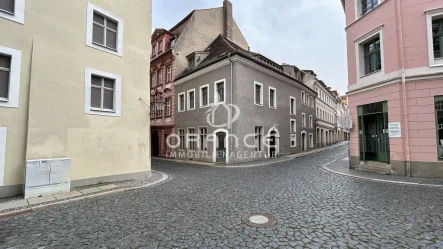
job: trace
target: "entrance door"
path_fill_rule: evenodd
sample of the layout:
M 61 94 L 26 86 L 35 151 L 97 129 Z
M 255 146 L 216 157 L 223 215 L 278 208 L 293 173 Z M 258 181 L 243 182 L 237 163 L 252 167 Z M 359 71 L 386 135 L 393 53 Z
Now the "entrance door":
M 306 151 L 306 133 L 302 133 L 301 136 L 301 147 L 302 151 Z
M 217 162 L 221 162 L 226 161 L 226 147 L 225 143 L 226 133 L 222 132 L 217 132 L 219 133 L 216 133 L 217 140 L 216 155 L 216 160 Z
M 276 139 L 277 139 L 275 134 L 277 133 L 275 131 L 271 131 L 269 140 L 269 144 L 270 148 L 269 149 L 270 157 L 276 157 Z
M 378 142 L 378 161 L 384 162 L 388 163 L 390 158 L 389 153 L 389 145 L 388 128 L 388 124 L 387 115 L 388 114 L 384 113 L 383 114 L 379 114 L 377 115 L 378 137 L 379 137 Z
M 387 131 L 388 127 L 387 114 L 383 113 L 368 115 L 363 117 L 364 133 L 364 154 L 365 161 L 378 161 L 382 162 L 389 163 L 389 140 Z
M 151 157 L 152 156 L 156 157 L 159 156 L 159 140 L 158 133 L 152 133 L 151 138 L 152 153 Z

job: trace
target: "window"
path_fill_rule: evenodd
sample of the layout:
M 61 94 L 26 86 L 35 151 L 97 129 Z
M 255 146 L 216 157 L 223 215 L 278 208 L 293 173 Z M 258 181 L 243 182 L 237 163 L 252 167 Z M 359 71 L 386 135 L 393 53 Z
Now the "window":
M 439 97 L 435 97 L 435 108 L 436 124 L 437 140 L 438 154 L 438 158 L 439 160 L 443 160 L 443 96 L 437 96 Z
M 262 141 L 263 131 L 263 127 L 261 126 L 255 126 L 255 151 L 261 152 L 262 150 Z
M 443 8 L 433 9 L 435 10 L 426 11 L 427 28 L 428 42 L 428 51 L 429 65 L 430 67 L 443 66 Z
M 200 150 L 203 151 L 207 151 L 207 128 L 205 127 L 201 127 L 199 128 L 200 140 Z
M 157 72 L 157 86 L 161 86 L 163 84 L 162 77 L 163 76 L 162 73 L 162 69 L 159 69 Z
M 296 120 L 294 119 L 290 119 L 290 131 L 291 133 L 295 133 L 296 131 Z
M 292 97 L 290 97 L 290 114 L 292 115 L 296 115 L 296 98 Z
M 263 84 L 256 82 L 254 82 L 254 103 L 257 105 L 263 105 Z
M 163 115 L 162 104 L 160 103 L 156 103 L 156 108 L 157 118 L 161 118 Z M 163 99 L 161 93 L 158 94 L 156 99 L 160 101 L 161 102 L 163 102 Z
M 361 5 L 362 9 L 361 11 L 362 15 L 363 15 L 375 8 L 378 4 L 378 0 L 361 0 Z
M 155 87 L 156 86 L 155 77 L 155 73 L 152 73 L 151 76 L 151 84 L 152 86 L 150 87 Z
M 304 104 L 305 104 L 305 92 L 303 91 L 301 91 L 301 103 Z
M 195 108 L 195 89 L 193 89 L 188 91 L 187 92 L 187 102 L 188 110 L 194 110 Z
M 163 51 L 163 41 L 160 41 L 158 45 L 158 51 L 159 53 Z
M 200 107 L 205 107 L 209 106 L 209 85 L 205 85 L 200 87 Z
M 25 3 L 25 0 L 0 0 L 0 17 L 3 18 L 19 23 L 24 24 Z
M 184 93 L 180 93 L 178 96 L 178 112 L 182 112 L 185 111 L 185 93 L 183 92 Z
M 151 102 L 150 104 L 151 108 L 152 106 L 153 112 L 150 113 L 150 117 L 151 119 L 155 119 L 156 113 L 155 114 L 155 109 L 156 107 L 154 102 Z
M 305 102 L 307 102 L 307 106 L 310 107 L 310 95 L 308 94 L 306 94 L 307 101 Z
M 167 71 L 167 83 L 171 82 L 172 80 L 172 69 L 171 65 L 167 65 L 166 69 Z
M 276 109 L 277 107 L 277 102 L 276 89 L 271 87 L 269 87 L 269 107 L 272 108 Z
M 197 141 L 197 135 L 195 133 L 195 129 L 193 128 L 188 128 L 188 149 L 192 151 L 195 151 L 197 147 L 196 145 Z
M 188 70 L 190 70 L 194 69 L 194 56 L 192 56 L 188 58 Z
M 156 55 L 156 50 L 157 52 L 156 47 L 156 45 L 153 45 L 152 48 L 152 52 L 151 50 L 152 56 L 153 57 L 157 56 Z
M 171 105 L 172 107 L 171 100 L 172 102 L 171 97 L 167 97 L 169 98 L 166 98 L 165 102 L 166 108 L 166 116 L 171 116 L 172 112 L 171 114 Z
M 306 128 L 306 117 L 305 113 L 302 113 L 302 127 L 305 128 Z
M 9 95 L 10 73 L 11 75 L 11 57 L 10 55 L 6 55 L 0 54 L 0 101 L 8 101 Z
M 103 9 L 88 3 L 87 26 L 86 44 L 91 47 L 110 53 L 120 56 L 123 56 L 123 20 L 120 18 L 111 14 Z
M 432 26 L 433 44 L 434 58 L 442 58 L 443 56 L 443 18 L 439 19 L 437 19 L 432 21 Z
M 313 117 L 311 114 L 309 117 L 309 124 L 310 128 L 313 128 Z
M 225 101 L 225 80 L 221 80 L 214 83 L 215 86 L 214 91 L 215 89 L 214 98 L 214 103 L 216 104 L 220 103 L 224 103 Z
M 364 52 L 365 70 L 365 74 L 368 74 L 376 72 L 380 70 L 381 70 L 381 64 L 380 43 L 380 38 L 378 37 L 364 45 Z
M 313 133 L 309 134 L 309 145 L 311 148 L 314 147 L 314 143 L 313 134 L 311 134 Z
M 85 68 L 85 113 L 88 114 L 104 115 L 113 116 L 120 116 L 121 112 L 121 77 L 110 73 L 103 72 L 89 68 Z
M 185 140 L 185 130 L 183 129 L 178 129 L 179 133 L 180 143 L 179 148 L 180 150 L 184 150 L 185 148 L 186 141 Z
M 314 102 L 314 97 L 311 97 L 311 108 L 314 109 L 314 105 L 315 101 Z
M 297 141 L 296 134 L 291 134 L 290 137 L 291 143 L 291 147 L 297 147 Z

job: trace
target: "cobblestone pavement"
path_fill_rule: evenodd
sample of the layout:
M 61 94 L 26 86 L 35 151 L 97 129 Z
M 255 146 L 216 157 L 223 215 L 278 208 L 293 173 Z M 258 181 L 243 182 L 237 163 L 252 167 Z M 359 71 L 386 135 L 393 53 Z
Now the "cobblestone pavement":
M 282 163 L 252 168 L 214 168 L 202 166 L 156 161 L 153 169 L 168 173 L 172 178 L 160 185 L 135 191 L 76 202 L 50 209 L 0 220 L 0 248 L 6 248 L 112 248 L 232 248 L 236 247 L 263 248 L 411 248 L 443 248 L 443 190 L 439 188 L 382 183 L 345 177 L 322 170 L 321 166 L 345 155 L 347 147 L 340 147 L 328 151 Z M 242 223 L 243 215 L 254 212 L 264 212 L 276 217 L 276 225 L 268 228 L 252 228 Z

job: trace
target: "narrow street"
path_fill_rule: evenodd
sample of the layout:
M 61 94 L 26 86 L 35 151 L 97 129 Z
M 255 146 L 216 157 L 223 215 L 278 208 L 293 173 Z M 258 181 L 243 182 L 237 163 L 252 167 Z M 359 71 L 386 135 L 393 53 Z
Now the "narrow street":
M 236 247 L 265 248 L 295 248 L 299 247 L 318 248 L 388 248 L 417 247 L 443 248 L 442 214 L 443 210 L 443 190 L 439 188 L 420 187 L 374 182 L 344 177 L 324 171 L 320 166 L 346 155 L 347 148 L 343 146 L 322 153 L 272 165 L 249 168 L 217 168 L 187 164 L 173 164 L 162 161 L 154 161 L 154 169 L 170 174 L 170 179 L 162 184 L 141 190 L 75 202 L 39 212 L 11 217 L 0 221 L 0 248 L 7 248 L 176 248 L 231 248 Z M 242 216 L 255 212 L 264 212 L 276 217 L 276 224 L 268 228 L 252 228 L 242 222 Z

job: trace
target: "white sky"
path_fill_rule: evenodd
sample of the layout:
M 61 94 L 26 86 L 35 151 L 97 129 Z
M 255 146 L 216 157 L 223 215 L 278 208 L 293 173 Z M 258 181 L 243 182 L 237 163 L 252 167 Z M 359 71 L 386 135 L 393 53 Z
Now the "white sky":
M 234 18 L 253 51 L 258 52 L 279 63 L 293 64 L 302 69 L 310 69 L 315 71 L 319 79 L 323 80 L 326 84 L 343 95 L 347 88 L 347 74 L 345 24 L 345 15 L 340 0 L 231 0 L 233 6 Z M 158 28 L 169 29 L 182 19 L 194 9 L 200 9 L 222 7 L 223 0 L 153 0 L 153 29 Z

